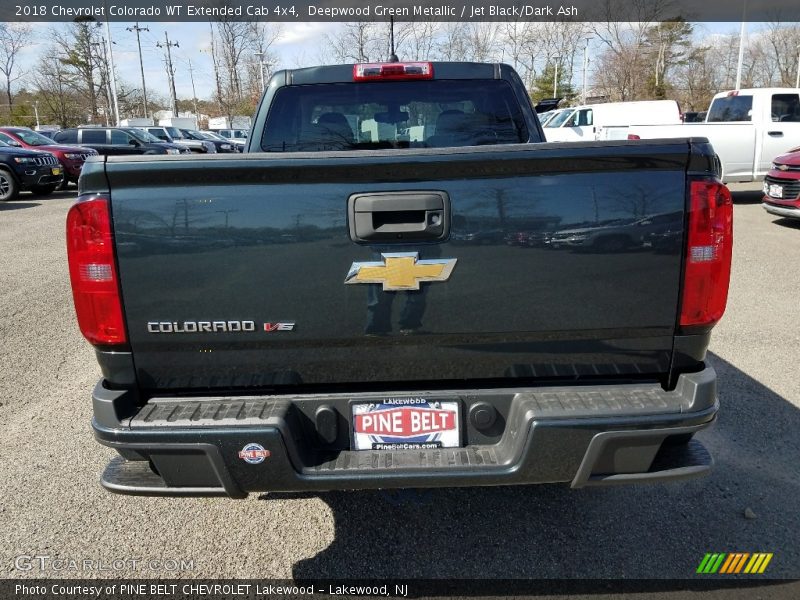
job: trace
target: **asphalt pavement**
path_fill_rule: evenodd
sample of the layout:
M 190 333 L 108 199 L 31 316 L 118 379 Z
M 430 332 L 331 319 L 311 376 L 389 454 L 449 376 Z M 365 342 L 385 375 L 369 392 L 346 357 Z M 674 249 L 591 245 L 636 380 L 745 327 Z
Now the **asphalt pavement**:
M 558 578 L 663 579 L 664 598 L 684 597 L 679 579 L 697 580 L 696 568 L 706 552 L 774 552 L 765 578 L 800 578 L 800 368 L 800 330 L 798 326 L 800 223 L 770 216 L 760 207 L 758 192 L 735 193 L 735 244 L 732 282 L 727 315 L 713 333 L 709 359 L 718 372 L 721 409 L 717 425 L 699 435 L 717 460 L 711 476 L 682 483 L 574 490 L 562 485 L 461 489 L 251 495 L 247 500 L 142 498 L 113 495 L 100 488 L 98 478 L 113 452 L 92 440 L 90 392 L 100 375 L 91 347 L 80 337 L 74 317 L 65 257 L 64 219 L 75 193 L 36 197 L 24 194 L 14 202 L 0 203 L 0 431 L 0 577 L 210 577 L 309 578 L 313 577 Z M 18 557 L 38 554 L 96 565 L 137 558 L 137 567 L 106 571 L 33 566 Z M 718 598 L 766 597 L 727 590 Z

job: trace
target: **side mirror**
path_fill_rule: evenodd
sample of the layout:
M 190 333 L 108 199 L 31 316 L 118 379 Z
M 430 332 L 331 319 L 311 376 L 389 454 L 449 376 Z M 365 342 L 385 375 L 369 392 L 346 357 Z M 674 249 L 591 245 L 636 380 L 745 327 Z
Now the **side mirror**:
M 7 142 L 7 144 L 13 147 L 16 147 L 21 148 L 22 146 L 23 145 L 19 142 L 15 140 L 11 139 L 10 138 Z

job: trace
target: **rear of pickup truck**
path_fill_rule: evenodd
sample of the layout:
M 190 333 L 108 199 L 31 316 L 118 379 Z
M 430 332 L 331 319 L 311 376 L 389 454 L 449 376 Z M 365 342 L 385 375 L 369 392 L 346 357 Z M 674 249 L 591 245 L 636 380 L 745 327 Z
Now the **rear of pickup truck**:
M 449 112 L 434 134 L 397 125 L 417 105 L 379 105 L 375 118 L 363 128 L 344 108 L 347 144 L 384 142 L 385 124 L 394 125 L 387 148 L 339 152 L 316 117 L 307 118 L 308 132 L 278 142 L 265 108 L 255 123 L 263 129 L 245 155 L 162 158 L 117 157 L 87 164 L 67 226 L 70 267 L 79 325 L 95 349 L 104 376 L 93 392 L 95 436 L 119 453 L 103 474 L 104 487 L 130 494 L 246 496 L 249 492 L 568 482 L 572 487 L 676 479 L 708 471 L 712 459 L 692 434 L 712 424 L 718 409 L 713 370 L 703 362 L 711 331 L 725 309 L 731 250 L 731 203 L 711 148 L 704 140 L 532 144 L 539 128 L 525 101 L 509 119 L 513 130 L 526 136 L 486 145 L 438 146 Z M 521 246 L 509 243 L 523 234 L 546 241 L 559 231 L 591 231 L 596 243 L 571 247 Z M 289 78 L 266 96 L 272 107 L 304 106 Z M 493 69 L 486 80 L 511 82 L 503 92 L 519 98 L 518 81 Z M 480 77 L 442 77 L 454 95 Z M 317 117 L 343 104 L 329 95 Z M 441 112 L 452 110 L 453 96 L 442 100 Z M 496 126 L 478 135 L 503 137 Z M 348 81 L 331 81 L 345 94 Z M 282 92 L 293 102 L 279 104 Z

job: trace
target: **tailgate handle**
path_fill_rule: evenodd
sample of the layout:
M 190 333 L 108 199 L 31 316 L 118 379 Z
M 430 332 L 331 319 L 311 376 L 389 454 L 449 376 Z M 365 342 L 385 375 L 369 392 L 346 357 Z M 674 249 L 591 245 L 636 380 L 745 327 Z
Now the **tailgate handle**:
M 401 192 L 361 193 L 351 195 L 348 199 L 348 218 L 350 237 L 355 243 L 404 243 L 426 241 L 444 241 L 449 237 L 450 227 L 450 199 L 446 192 L 438 191 L 408 191 Z
M 783 136 L 783 132 L 781 131 L 768 131 L 768 135 L 774 137 L 781 137 Z

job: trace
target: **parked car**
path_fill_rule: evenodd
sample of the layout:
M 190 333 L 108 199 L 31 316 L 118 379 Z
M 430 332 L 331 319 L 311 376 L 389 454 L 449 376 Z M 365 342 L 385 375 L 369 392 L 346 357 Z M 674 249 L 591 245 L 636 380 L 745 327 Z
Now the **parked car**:
M 29 191 L 42 195 L 52 193 L 63 181 L 63 170 L 57 158 L 52 153 L 12 146 L 0 140 L 0 201 L 6 201 L 15 199 L 20 191 Z
M 149 133 L 163 142 L 185 146 L 191 151 L 197 153 L 217 153 L 216 145 L 206 140 L 195 140 L 183 134 L 181 130 L 175 127 L 155 126 L 149 127 L 141 127 L 141 129 Z
M 225 142 L 232 144 L 235 152 L 243 152 L 246 144 L 243 142 L 241 142 L 224 137 L 213 131 L 208 130 L 204 130 L 200 132 L 200 133 L 208 138 L 208 139 Z
M 191 151 L 185 146 L 163 142 L 145 131 L 137 128 L 87 127 L 79 127 L 60 131 L 54 136 L 54 140 L 59 143 L 76 144 L 92 148 L 102 155 L 150 154 L 187 154 Z
M 762 180 L 770 169 L 774 157 L 781 155 L 800 144 L 800 91 L 796 88 L 762 88 L 734 90 L 720 93 L 714 96 L 703 123 L 687 123 L 673 126 L 667 125 L 631 126 L 628 133 L 628 139 L 705 138 L 710 141 L 721 162 L 722 178 L 724 182 L 742 182 Z
M 218 135 L 228 140 L 234 141 L 238 143 L 246 144 L 248 137 L 248 131 L 241 129 L 221 129 L 215 131 Z
M 234 142 L 223 139 L 216 139 L 199 131 L 190 129 L 180 129 L 181 134 L 184 136 L 183 140 L 187 140 L 201 141 L 207 143 L 213 144 L 217 153 L 228 153 L 237 152 Z
M 59 161 L 64 171 L 64 183 L 76 183 L 81 172 L 85 159 L 98 154 L 94 149 L 76 145 L 56 145 L 53 140 L 39 133 L 27 128 L 17 127 L 1 127 L 0 132 L 0 140 L 12 146 L 44 151 L 53 154 Z
M 772 167 L 765 178 L 763 189 L 765 196 L 762 206 L 769 213 L 779 216 L 800 219 L 800 147 L 792 149 L 789 153 L 781 155 L 774 159 Z

